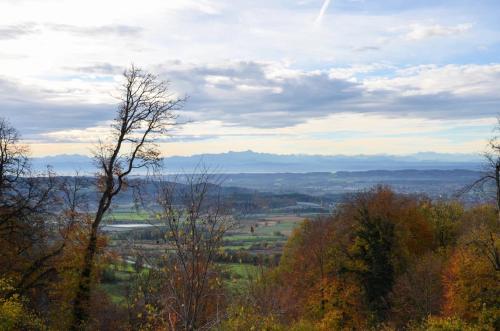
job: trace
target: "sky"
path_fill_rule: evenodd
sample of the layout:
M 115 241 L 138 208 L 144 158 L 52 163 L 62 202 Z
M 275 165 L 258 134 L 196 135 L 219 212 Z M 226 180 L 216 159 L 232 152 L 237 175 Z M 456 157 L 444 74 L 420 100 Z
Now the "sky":
M 89 154 L 98 138 L 106 135 L 117 108 L 115 96 L 119 92 L 123 70 L 133 64 L 170 81 L 173 94 L 189 97 L 186 106 L 178 115 L 183 125 L 177 126 L 160 143 L 165 156 L 249 150 L 282 154 L 392 154 L 401 155 L 428 151 L 444 153 L 481 153 L 493 131 L 500 108 L 500 1 L 490 0 L 209 0 L 0 0 L 0 114 L 19 130 L 34 156 L 65 154 Z

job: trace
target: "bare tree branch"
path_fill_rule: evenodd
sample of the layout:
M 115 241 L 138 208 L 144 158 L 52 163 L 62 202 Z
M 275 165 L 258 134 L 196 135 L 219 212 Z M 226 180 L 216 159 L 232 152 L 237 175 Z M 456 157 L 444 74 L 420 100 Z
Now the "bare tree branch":
M 72 330 L 78 330 L 84 325 L 88 317 L 87 306 L 90 296 L 90 281 L 96 248 L 99 227 L 105 214 L 109 209 L 113 199 L 123 188 L 126 184 L 126 178 L 136 168 L 157 168 L 160 163 L 160 153 L 154 142 L 160 135 L 165 134 L 176 118 L 175 112 L 183 107 L 186 98 L 176 98 L 169 91 L 168 83 L 159 79 L 154 75 L 133 66 L 124 72 L 124 83 L 122 90 L 121 102 L 112 127 L 112 141 L 98 144 L 95 154 L 95 159 L 100 171 L 99 178 L 99 188 L 101 193 L 96 213 L 91 226 L 91 231 L 82 269 L 80 276 L 79 286 L 74 304 Z

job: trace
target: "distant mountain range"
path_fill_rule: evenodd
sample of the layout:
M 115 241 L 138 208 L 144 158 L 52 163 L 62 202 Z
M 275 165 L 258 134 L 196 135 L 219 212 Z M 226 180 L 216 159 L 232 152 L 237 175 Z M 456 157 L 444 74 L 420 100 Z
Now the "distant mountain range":
M 188 173 L 192 172 L 201 165 L 205 166 L 218 173 L 287 173 L 327 172 L 348 171 L 386 170 L 401 170 L 406 169 L 427 170 L 431 169 L 442 170 L 462 169 L 469 170 L 480 170 L 483 163 L 481 156 L 472 154 L 445 154 L 429 152 L 402 156 L 386 155 L 357 155 L 353 156 L 339 155 L 326 156 L 320 155 L 283 155 L 246 151 L 244 152 L 232 152 L 216 154 L 204 154 L 189 156 L 172 156 L 164 159 L 165 171 L 169 173 Z M 48 164 L 59 174 L 74 174 L 77 170 L 82 174 L 89 174 L 95 171 L 91 157 L 80 155 L 66 155 L 61 155 L 33 158 L 33 165 L 36 170 L 44 170 Z

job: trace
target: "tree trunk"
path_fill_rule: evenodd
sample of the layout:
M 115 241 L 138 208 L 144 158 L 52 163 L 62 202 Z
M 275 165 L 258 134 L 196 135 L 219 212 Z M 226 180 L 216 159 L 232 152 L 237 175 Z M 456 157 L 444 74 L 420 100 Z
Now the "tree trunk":
M 498 220 L 500 223 L 500 165 L 497 165 L 495 168 L 495 175 L 496 193 L 496 207 L 498 216 Z
M 73 305 L 72 322 L 70 330 L 74 331 L 85 330 L 85 324 L 88 319 L 88 306 L 91 294 L 91 279 L 94 259 L 97 250 L 98 228 L 103 216 L 103 212 L 98 212 L 92 226 L 91 232 L 88 245 L 85 251 L 84 263 L 83 264 L 79 279 L 79 284 Z

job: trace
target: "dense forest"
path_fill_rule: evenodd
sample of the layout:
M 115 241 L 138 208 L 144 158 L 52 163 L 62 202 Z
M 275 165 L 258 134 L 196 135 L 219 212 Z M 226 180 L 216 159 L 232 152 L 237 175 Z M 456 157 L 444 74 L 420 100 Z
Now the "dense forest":
M 29 151 L 14 128 L 4 118 L 0 126 L 0 330 L 421 330 L 500 330 L 500 151 L 497 139 L 491 141 L 484 176 L 462 191 L 469 191 L 483 185 L 498 188 L 490 203 L 463 204 L 458 193 L 454 200 L 434 200 L 426 196 L 396 193 L 388 186 L 380 186 L 345 197 L 330 214 L 305 219 L 292 231 L 280 257 L 264 259 L 245 257 L 255 266 L 237 286 L 228 282 L 223 262 L 229 258 L 223 247 L 226 233 L 239 226 L 230 202 L 218 194 L 217 180 L 203 167 L 180 187 L 155 175 L 160 172 L 159 153 L 155 142 L 175 120 L 175 111 L 181 109 L 186 99 L 171 98 L 167 85 L 155 76 L 133 67 L 125 73 L 122 97 L 108 140 L 95 148 L 96 175 L 92 182 L 93 194 L 88 193 L 88 177 L 58 176 L 49 169 L 44 173 L 35 173 L 30 169 Z M 137 255 L 135 261 L 126 261 L 111 248 L 109 235 L 101 230 L 115 198 L 126 190 L 133 191 L 136 204 L 153 215 L 162 224 L 154 238 L 166 247 L 161 253 Z M 123 301 L 116 303 L 101 284 L 117 276 L 112 269 L 124 263 L 133 270 Z M 143 193 L 140 180 L 127 179 L 137 169 L 148 169 L 155 174 L 153 193 Z
M 499 293 L 498 216 L 493 206 L 481 205 L 466 209 L 458 202 L 434 202 L 424 197 L 411 197 L 394 194 L 389 188 L 380 187 L 357 195 L 337 210 L 332 216 L 314 220 L 306 220 L 288 241 L 278 268 L 264 274 L 255 284 L 227 324 L 238 329 L 250 329 L 255 322 L 257 329 L 298 330 L 401 330 L 494 330 L 499 328 Z

